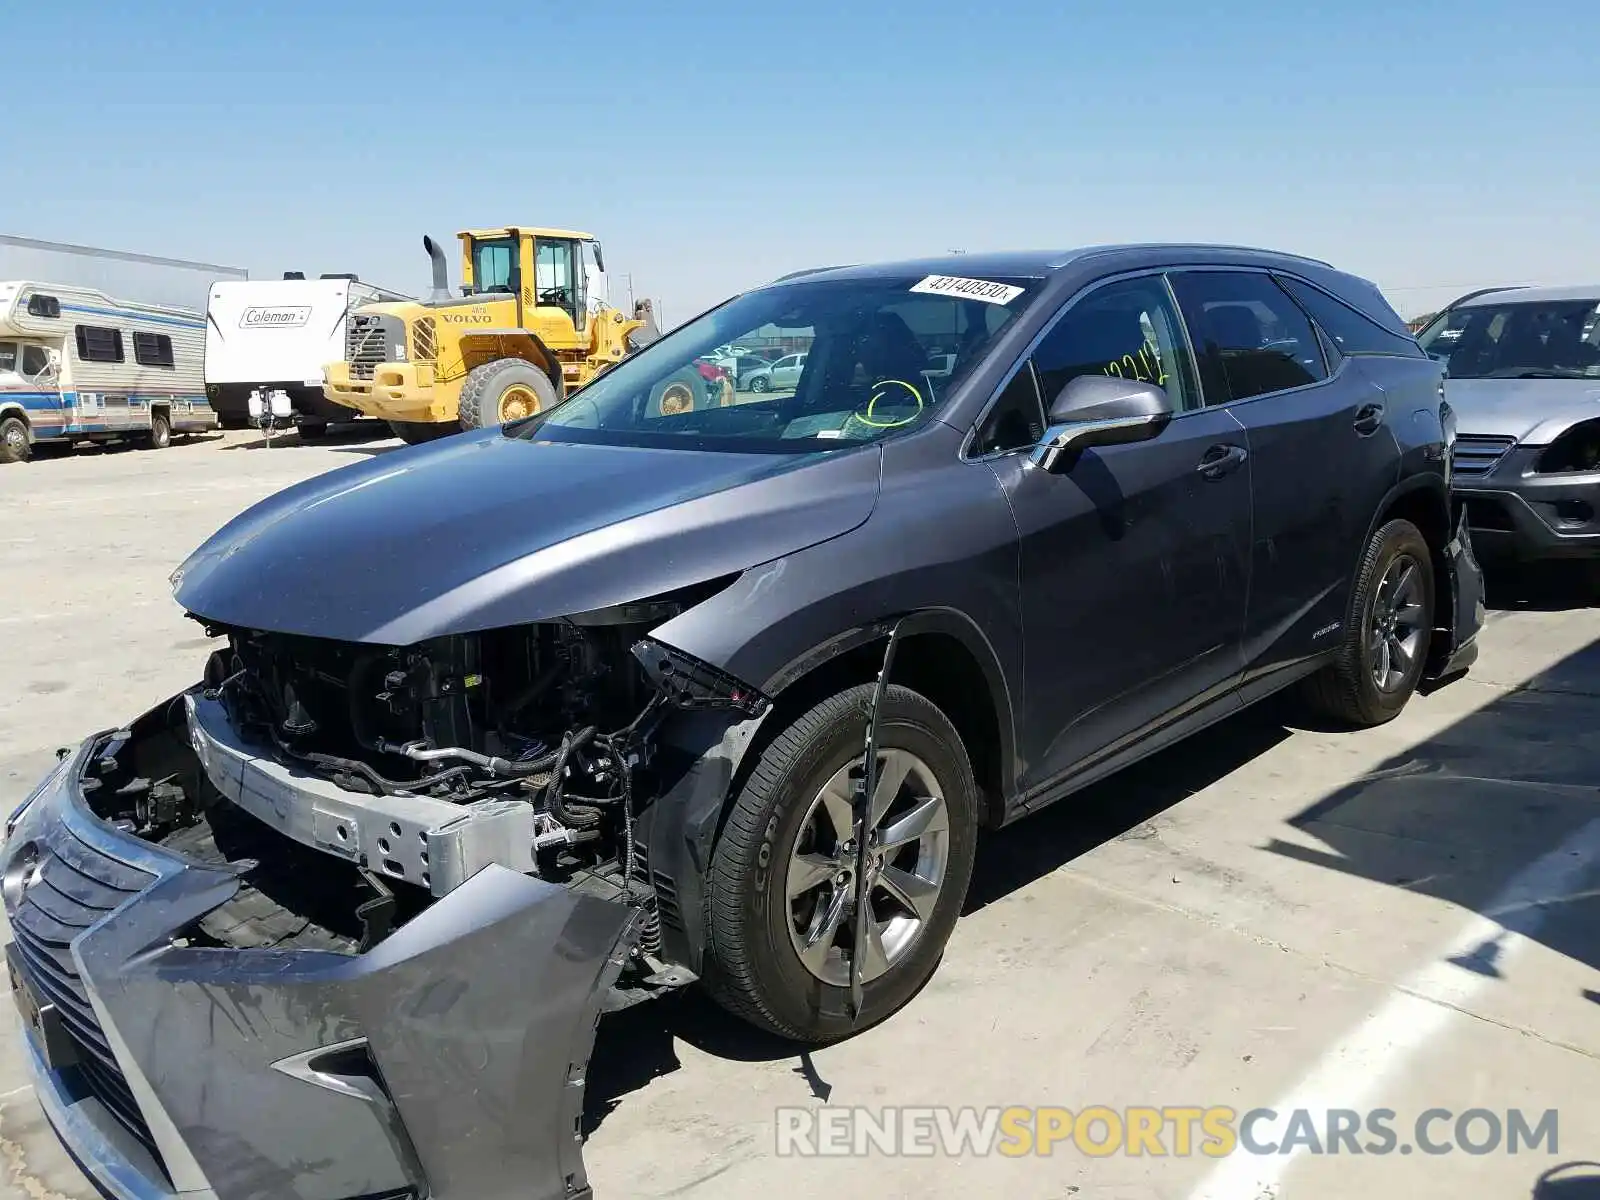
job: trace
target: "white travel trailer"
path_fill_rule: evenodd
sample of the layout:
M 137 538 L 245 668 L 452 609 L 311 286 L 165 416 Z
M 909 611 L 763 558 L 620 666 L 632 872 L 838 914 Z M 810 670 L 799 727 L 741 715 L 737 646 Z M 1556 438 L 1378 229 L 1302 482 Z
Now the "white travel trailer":
M 156 449 L 167 445 L 173 433 L 201 432 L 215 427 L 215 416 L 205 397 L 202 372 L 204 316 L 197 310 L 116 300 L 93 288 L 26 281 L 0 281 L 0 463 L 25 460 L 36 445 L 131 438 Z
M 324 275 L 318 279 L 306 279 L 293 272 L 280 280 L 222 281 L 211 286 L 207 307 L 204 365 L 207 395 L 224 428 L 242 428 L 251 422 L 249 403 L 252 392 L 282 392 L 288 397 L 302 437 L 320 436 L 331 422 L 358 420 L 361 414 L 326 400 L 323 391 L 324 367 L 345 357 L 346 317 L 351 310 L 372 302 L 411 299 L 345 275 Z

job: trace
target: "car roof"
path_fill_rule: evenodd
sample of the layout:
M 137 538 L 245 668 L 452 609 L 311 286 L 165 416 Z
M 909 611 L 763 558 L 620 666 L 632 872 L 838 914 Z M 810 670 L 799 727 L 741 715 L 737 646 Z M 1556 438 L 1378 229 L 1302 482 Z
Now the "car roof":
M 1481 307 L 1509 302 L 1526 303 L 1569 301 L 1594 301 L 1600 304 L 1600 284 L 1585 285 L 1509 287 L 1495 289 L 1475 295 L 1460 303 L 1456 307 Z
M 1326 269 L 1334 269 L 1324 261 L 1267 249 L 1244 246 L 1197 243 L 1124 243 L 1061 249 L 951 254 L 924 258 L 817 268 L 792 273 L 775 282 L 804 278 L 811 280 L 861 278 L 915 274 L 930 274 L 977 277 L 1045 278 L 1068 267 L 1091 259 L 1159 255 L 1180 259 L 1192 255 L 1236 257 L 1241 264 L 1270 262 L 1307 264 Z

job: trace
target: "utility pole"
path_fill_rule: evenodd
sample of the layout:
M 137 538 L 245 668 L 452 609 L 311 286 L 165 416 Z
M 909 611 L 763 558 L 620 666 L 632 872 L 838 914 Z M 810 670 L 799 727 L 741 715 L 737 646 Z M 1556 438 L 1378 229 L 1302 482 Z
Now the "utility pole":
M 631 271 L 625 275 L 629 294 L 629 311 L 632 312 L 635 307 L 635 301 Z

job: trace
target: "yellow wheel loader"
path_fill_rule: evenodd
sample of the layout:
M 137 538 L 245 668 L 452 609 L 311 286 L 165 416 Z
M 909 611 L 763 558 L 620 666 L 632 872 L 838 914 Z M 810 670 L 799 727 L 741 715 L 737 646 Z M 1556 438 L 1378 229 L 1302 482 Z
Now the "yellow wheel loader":
M 433 292 L 425 302 L 372 303 L 353 311 L 347 323 L 346 358 L 325 368 L 324 395 L 331 401 L 384 420 L 408 443 L 424 442 L 462 430 L 489 427 L 546 410 L 657 335 L 648 303 L 642 303 L 632 319 L 610 305 L 606 293 L 603 253 L 591 234 L 557 229 L 505 227 L 460 231 L 463 282 L 458 295 L 450 294 L 445 253 L 429 236 L 422 239 L 433 268 Z M 669 412 L 722 400 L 715 380 L 684 378 L 680 392 L 659 399 Z

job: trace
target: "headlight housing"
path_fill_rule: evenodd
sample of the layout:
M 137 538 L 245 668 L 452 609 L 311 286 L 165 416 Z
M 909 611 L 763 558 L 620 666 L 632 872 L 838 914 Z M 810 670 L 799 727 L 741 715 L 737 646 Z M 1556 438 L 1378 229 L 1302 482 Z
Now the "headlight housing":
M 1541 453 L 1534 469 L 1540 473 L 1600 472 L 1600 418 L 1578 423 L 1563 433 Z

